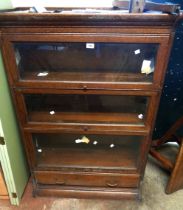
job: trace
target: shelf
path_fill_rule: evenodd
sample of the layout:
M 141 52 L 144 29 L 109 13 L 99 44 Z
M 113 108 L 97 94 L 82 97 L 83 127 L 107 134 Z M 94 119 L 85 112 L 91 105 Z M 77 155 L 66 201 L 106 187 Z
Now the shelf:
M 105 169 L 132 170 L 137 169 L 139 158 L 139 154 L 144 138 L 145 137 L 139 136 L 129 136 L 97 135 L 89 134 L 85 136 L 78 134 L 46 133 L 38 133 L 33 135 L 33 139 L 34 141 L 37 159 L 37 167 L 46 168 L 84 168 Z M 88 142 L 76 142 L 79 140 L 83 139 L 83 136 L 87 138 Z
M 103 149 L 102 148 L 97 150 L 93 149 L 66 148 L 54 149 L 42 148 L 42 152 L 38 154 L 37 160 L 38 166 L 38 167 L 65 168 L 93 168 L 98 169 L 96 168 L 105 169 L 116 169 L 120 170 L 125 169 L 129 170 L 130 169 L 137 169 L 137 161 L 138 153 L 133 150 L 127 148 L 123 149 L 113 149 L 109 150 Z
M 74 72 L 57 72 L 37 71 L 35 72 L 22 72 L 21 76 L 22 80 L 33 81 L 47 81 L 66 82 L 74 82 L 76 83 L 89 82 L 93 83 L 96 82 L 104 83 L 102 82 L 113 83 L 139 83 L 147 83 L 152 84 L 153 78 L 153 74 L 148 74 L 150 75 L 139 73 L 98 73 L 96 72 L 90 73 L 86 71 L 86 73 L 78 72 L 72 71 Z M 45 76 L 37 76 L 41 73 L 46 74 Z
M 30 112 L 29 115 L 29 121 L 34 122 L 41 122 L 50 123 L 48 122 L 55 123 L 99 123 L 97 124 L 103 123 L 108 124 L 112 123 L 123 124 L 133 124 L 144 125 L 143 119 L 139 119 L 138 115 L 136 114 L 126 113 L 122 114 L 118 113 L 109 114 L 105 113 L 89 113 L 63 112 L 55 112 L 54 114 L 50 114 L 50 112 L 43 112 L 39 111 L 41 112 Z

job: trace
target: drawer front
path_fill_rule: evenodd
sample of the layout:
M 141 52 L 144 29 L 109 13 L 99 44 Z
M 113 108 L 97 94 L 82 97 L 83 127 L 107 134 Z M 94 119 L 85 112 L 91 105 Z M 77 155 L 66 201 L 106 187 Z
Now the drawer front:
M 138 187 L 140 179 L 139 175 L 137 174 L 111 174 L 100 174 L 80 173 L 67 173 L 47 171 L 35 171 L 34 173 L 36 181 L 39 184 L 55 185 L 72 186 L 87 186 L 92 187 L 90 186 L 97 187 L 108 187 L 112 188 L 112 187 L 116 188 L 125 187 L 129 188 L 130 187 Z
M 72 37 L 64 34 L 42 36 L 17 35 L 6 39 L 6 47 L 7 53 L 11 56 L 14 74 L 10 75 L 16 84 L 20 86 L 29 86 L 34 84 L 34 87 L 51 87 L 55 86 L 62 88 L 101 88 L 110 87 L 114 88 L 119 87 L 136 86 L 146 87 L 154 85 L 160 85 L 161 79 L 163 75 L 163 69 L 165 61 L 163 59 L 168 51 L 167 45 L 169 38 L 168 36 L 162 36 L 155 37 L 146 35 L 146 37 L 143 35 L 132 36 L 123 34 L 101 34 L 90 36 L 87 34 L 77 35 L 73 33 Z

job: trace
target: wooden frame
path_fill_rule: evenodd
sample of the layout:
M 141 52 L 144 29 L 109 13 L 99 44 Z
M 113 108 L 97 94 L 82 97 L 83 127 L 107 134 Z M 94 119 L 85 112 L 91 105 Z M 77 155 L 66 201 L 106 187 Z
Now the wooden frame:
M 4 61 L 18 119 L 32 176 L 33 176 L 34 195 L 50 195 L 68 197 L 99 198 L 126 199 L 132 198 L 140 199 L 140 194 L 139 188 L 143 177 L 155 119 L 169 54 L 174 34 L 174 30 L 173 26 L 177 19 L 177 15 L 159 14 L 75 14 L 70 13 L 66 14 L 25 14 L 5 13 L 0 15 L 0 27 L 2 27 L 2 44 Z M 102 42 L 106 43 L 110 42 L 119 43 L 154 43 L 159 45 L 153 82 L 132 82 L 127 79 L 123 82 L 97 81 L 69 81 L 63 80 L 51 81 L 27 80 L 19 77 L 18 70 L 16 65 L 13 44 L 16 42 L 72 42 Z M 38 158 L 35 152 L 32 133 L 47 134 L 73 134 L 78 133 L 84 135 L 113 135 L 114 138 L 118 135 L 144 136 L 144 139 L 138 154 L 138 168 L 131 170 L 125 169 L 120 171 L 112 168 L 105 171 L 99 168 L 92 171 L 85 168 L 78 169 L 76 163 L 74 170 L 62 168 L 41 167 L 37 167 Z M 45 121 L 41 122 L 33 121 L 29 121 L 24 99 L 22 94 L 70 94 L 95 95 L 93 94 L 136 96 L 146 96 L 151 99 L 147 108 L 147 119 L 145 125 L 128 125 L 115 123 L 107 124 L 97 121 L 97 123 L 88 123 L 84 122 L 80 123 L 73 122 L 69 123 L 58 123 Z M 106 181 L 111 178 L 108 186 L 106 186 Z M 103 185 L 97 182 L 101 178 Z
M 148 112 L 146 114 L 146 118 L 144 126 L 142 125 L 138 125 L 132 124 L 126 125 L 114 123 L 113 128 L 118 127 L 125 130 L 127 128 L 133 130 L 138 130 L 139 127 L 141 127 L 148 131 L 150 125 L 153 117 L 152 114 L 154 112 L 156 101 L 157 96 L 159 96 L 159 92 L 141 91 L 130 91 L 123 90 L 125 91 L 103 90 L 102 91 L 96 90 L 86 90 L 88 91 L 82 90 L 54 90 L 54 94 L 57 95 L 61 94 L 65 95 L 72 94 L 91 95 L 95 94 L 100 95 L 129 96 L 145 96 L 149 97 L 148 102 L 148 109 L 147 107 Z M 52 90 L 46 89 L 36 89 L 17 89 L 14 91 L 14 95 L 16 100 L 17 107 L 20 107 L 21 114 L 20 118 L 22 126 L 25 126 L 30 124 L 34 126 L 34 122 L 29 121 L 27 117 L 28 113 L 26 107 L 24 98 L 23 94 L 33 94 L 31 95 L 38 94 L 53 94 Z M 59 127 L 61 125 L 61 123 L 52 122 L 51 124 L 58 124 Z M 71 125 L 77 126 L 77 123 L 71 123 Z M 45 122 L 48 126 L 51 123 L 45 121 Z M 40 123 L 35 121 L 36 125 Z M 105 126 L 105 123 L 102 123 L 103 126 Z M 82 123 L 80 123 L 81 127 Z M 40 124 L 42 124 L 41 121 Z
M 43 34 L 39 35 L 32 33 L 27 34 L 10 35 L 11 34 L 4 35 L 4 39 L 3 46 L 6 55 L 11 58 L 7 65 L 7 68 L 9 65 L 10 73 L 11 71 L 9 80 L 18 87 L 28 87 L 43 88 L 47 87 L 69 89 L 113 89 L 132 89 L 132 88 L 141 90 L 146 89 L 153 90 L 157 89 L 157 90 L 161 89 L 162 85 L 162 79 L 164 72 L 164 67 L 167 63 L 162 62 L 162 57 L 167 57 L 169 50 L 168 46 L 170 38 L 169 35 L 163 34 L 164 35 L 156 34 L 151 35 L 143 34 L 131 34 L 130 29 L 128 34 L 120 33 L 117 34 L 113 32 L 107 31 L 100 33 L 89 32 L 86 30 L 78 33 L 76 32 L 71 34 L 66 30 L 59 34 Z M 153 82 L 116 82 L 98 82 L 94 81 L 89 82 L 85 81 L 52 81 L 48 80 L 42 81 L 37 80 L 21 79 L 19 76 L 18 70 L 16 64 L 13 46 L 12 45 L 13 42 L 41 42 L 91 42 L 102 42 L 106 43 L 110 42 L 117 43 L 150 43 L 159 44 L 159 48 L 156 57 L 157 59 L 154 73 Z
M 157 139 L 152 142 L 152 148 L 151 146 L 150 152 L 151 156 L 157 160 L 165 170 L 166 170 L 170 173 L 170 177 L 167 184 L 165 191 L 168 194 L 172 193 L 183 188 L 183 180 L 182 175 L 183 167 L 182 163 L 183 159 L 183 138 L 180 136 L 176 134 L 176 132 L 183 124 L 183 117 L 180 117 L 170 128 L 161 138 Z M 175 142 L 177 143 L 179 148 L 174 162 L 171 161 L 166 157 L 157 151 L 157 149 L 159 149 L 165 144 L 169 142 Z

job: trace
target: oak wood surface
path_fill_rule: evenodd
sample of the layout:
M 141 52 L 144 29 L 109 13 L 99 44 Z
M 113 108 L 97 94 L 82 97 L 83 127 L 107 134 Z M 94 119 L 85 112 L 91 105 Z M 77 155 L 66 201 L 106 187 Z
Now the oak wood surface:
M 161 162 L 164 168 L 170 172 L 172 171 L 173 167 L 174 167 L 172 162 L 167 158 L 160 154 L 155 150 L 152 148 L 150 150 L 150 154 L 160 162 Z
M 132 74 L 126 73 L 96 73 L 98 72 L 93 73 L 87 72 L 87 77 L 85 73 L 76 72 L 78 73 L 72 72 L 51 72 L 45 77 L 38 77 L 38 72 L 24 72 L 22 76 L 22 80 L 29 81 L 41 80 L 44 81 L 55 81 L 53 82 L 62 81 L 77 81 L 78 83 L 85 82 L 93 82 L 95 81 L 101 83 L 101 82 L 118 83 L 126 82 L 131 83 L 129 82 L 140 83 L 138 82 L 145 83 L 152 83 L 152 75 L 149 75 L 147 78 L 147 75 L 139 73 Z
M 59 187 L 58 185 L 54 187 L 47 185 L 38 185 L 34 190 L 34 194 L 40 196 L 53 196 L 71 198 L 83 198 L 88 199 L 92 198 L 97 199 L 114 199 L 112 200 L 119 199 L 125 199 L 129 200 L 133 199 L 140 200 L 141 196 L 141 195 L 138 188 L 114 188 L 116 189 L 111 188 L 87 187 L 76 187 L 72 186 L 64 187 Z
M 157 160 L 162 164 L 160 165 L 170 173 L 170 177 L 167 185 L 165 191 L 168 194 L 172 193 L 183 188 L 183 178 L 182 180 L 183 168 L 182 164 L 183 156 L 183 145 L 182 136 L 177 134 L 176 131 L 182 126 L 183 122 L 183 117 L 180 117 L 170 128 L 162 137 L 152 142 L 152 146 L 150 150 L 150 154 Z M 159 153 L 162 146 L 166 146 L 167 145 L 165 144 L 170 142 L 175 142 L 177 143 L 179 148 L 177 153 L 174 158 L 176 159 L 172 158 L 174 156 L 172 153 L 173 156 L 168 158 L 163 154 Z M 172 147 L 172 146 L 173 145 L 169 146 Z
M 107 25 L 105 24 L 112 25 L 131 25 L 136 26 L 141 25 L 139 26 L 147 25 L 151 26 L 160 25 L 170 26 L 174 24 L 176 20 L 177 16 L 176 15 L 162 14 L 147 14 L 149 13 L 143 14 L 144 13 L 138 14 L 127 14 L 129 13 L 122 14 L 110 14 L 106 13 L 100 14 L 73 14 L 72 12 L 69 14 L 54 14 L 49 13 L 45 14 L 33 13 L 34 14 L 28 13 L 18 13 L 8 12 L 0 13 L 0 26 L 36 26 L 48 26 L 67 25 L 71 26 L 84 25 Z
M 140 178 L 138 174 L 132 174 L 102 173 L 99 174 L 95 173 L 80 173 L 74 172 L 67 173 L 69 172 L 48 171 L 35 171 L 34 175 L 38 184 L 56 185 L 65 186 L 83 186 L 104 187 L 109 187 L 113 188 L 124 187 L 138 187 L 139 182 Z M 51 178 L 48 177 L 51 176 Z
M 66 14 L 29 14 L 22 12 L 17 13 L 13 12 L 5 12 L 0 14 L 1 41 L 4 61 L 15 107 L 31 172 L 31 173 L 38 177 L 33 179 L 34 195 L 93 198 L 109 198 L 116 199 L 123 198 L 127 199 L 132 198 L 139 198 L 140 181 L 143 177 L 156 114 L 158 106 L 168 58 L 173 40 L 175 25 L 177 19 L 177 15 L 161 14 L 117 14 L 113 13 L 93 14 L 76 14 L 72 13 Z M 26 42 L 51 43 L 58 42 L 79 42 L 86 43 L 90 42 L 117 43 L 145 43 L 158 44 L 158 49 L 154 74 L 148 77 L 144 75 L 126 73 L 115 75 L 108 72 L 104 74 L 97 72 L 93 74 L 63 72 L 65 73 L 51 72 L 46 79 L 38 79 L 35 73 L 26 71 L 25 67 L 25 74 L 20 74 L 16 61 L 14 43 L 22 43 Z M 147 115 L 144 125 L 132 124 L 137 121 L 133 118 L 131 113 L 121 116 L 115 113 L 107 114 L 95 113 L 94 115 L 88 114 L 84 116 L 80 114 L 60 112 L 53 120 L 47 117 L 43 111 L 37 112 L 28 112 L 24 98 L 25 94 L 50 94 L 57 94 L 92 95 L 99 94 L 108 95 L 145 96 L 150 98 L 146 111 Z M 90 150 L 63 145 L 55 149 L 51 143 L 61 141 L 55 136 L 66 133 L 74 135 L 78 133 L 82 135 L 113 135 L 114 140 L 117 135 L 125 136 L 127 135 L 138 136 L 142 136 L 143 139 L 137 149 L 135 139 L 131 138 L 132 143 L 127 142 L 125 146 L 117 149 L 115 153 L 101 145 L 97 150 Z M 47 146 L 42 148 L 42 152 L 38 153 L 35 147 L 34 137 L 35 133 L 42 135 L 52 135 L 53 140 L 50 140 L 50 149 L 46 137 L 40 140 Z M 70 123 L 55 123 L 55 120 L 60 119 L 60 116 L 66 120 L 70 120 Z M 66 187 L 62 184 L 66 178 Z M 102 171 L 107 168 L 107 175 Z M 70 60 L 72 55 L 66 59 Z M 124 121 L 130 123 L 125 125 Z M 108 143 L 110 138 L 106 137 Z M 111 121 L 107 125 L 106 121 Z
M 37 167 L 42 168 L 65 168 L 87 168 L 114 169 L 118 170 L 127 169 L 127 170 L 132 169 L 132 170 L 137 168 L 136 163 L 137 165 L 137 155 L 133 149 L 126 147 L 124 147 L 124 149 L 89 149 L 76 149 L 71 147 L 71 148 L 54 149 L 54 148 L 49 149 L 45 148 L 42 148 L 42 152 L 39 154 L 37 154 Z M 100 158 L 104 157 L 102 160 Z M 138 149 L 135 151 L 138 152 Z
M 98 123 L 107 123 L 112 124 L 110 123 L 129 124 L 140 124 L 144 125 L 143 120 L 139 119 L 137 114 L 126 113 L 122 114 L 118 113 L 111 113 L 113 114 L 107 113 L 99 113 L 101 112 L 95 113 L 91 113 L 63 112 L 58 112 L 52 116 L 50 113 L 45 111 L 46 112 L 31 112 L 28 117 L 30 121 L 35 122 L 75 122 Z

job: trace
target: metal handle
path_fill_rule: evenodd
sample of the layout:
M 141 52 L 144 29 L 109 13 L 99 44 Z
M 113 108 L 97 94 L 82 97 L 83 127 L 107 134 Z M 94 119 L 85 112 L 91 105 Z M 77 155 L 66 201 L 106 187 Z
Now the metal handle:
M 66 183 L 63 181 L 56 181 L 56 184 L 63 185 Z
M 118 185 L 118 183 L 114 182 L 115 183 L 106 182 L 106 185 L 110 187 L 117 187 Z

